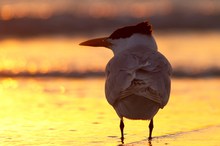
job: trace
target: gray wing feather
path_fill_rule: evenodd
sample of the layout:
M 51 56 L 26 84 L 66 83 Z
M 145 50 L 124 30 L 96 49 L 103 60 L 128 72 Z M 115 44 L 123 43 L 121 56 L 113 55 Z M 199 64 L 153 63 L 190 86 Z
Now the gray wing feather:
M 108 64 L 106 68 L 106 73 L 107 77 L 105 87 L 106 98 L 111 105 L 114 105 L 117 101 L 130 95 L 134 94 L 145 97 L 160 104 L 162 109 L 167 103 L 169 98 L 170 90 L 170 77 L 172 70 L 171 65 L 163 55 L 157 51 L 151 50 L 146 51 L 146 49 L 140 48 L 140 50 L 134 49 L 137 51 L 128 50 L 121 53 L 111 59 Z

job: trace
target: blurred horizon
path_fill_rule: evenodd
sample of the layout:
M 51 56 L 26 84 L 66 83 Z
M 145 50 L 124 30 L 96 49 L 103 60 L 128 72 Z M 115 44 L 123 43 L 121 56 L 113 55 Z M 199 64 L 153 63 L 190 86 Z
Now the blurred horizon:
M 79 1 L 73 0 L 63 0 L 65 1 L 57 0 L 53 1 L 49 0 L 32 0 L 34 1 L 22 0 L 17 1 L 15 0 L 0 1 L 0 29 L 0 38 L 15 37 L 32 37 L 48 35 L 54 35 L 89 36 L 98 34 L 109 33 L 119 27 L 135 24 L 139 22 L 149 20 L 155 30 L 169 31 L 198 30 L 196 31 L 213 30 L 220 30 L 220 6 L 220 1 L 216 0 L 208 1 L 210 0 L 196 0 L 192 1 L 188 0 L 184 1 L 178 0 L 161 0 L 155 1 L 151 0 L 145 1 L 139 0 L 135 2 L 131 0 L 125 1 L 106 1 L 96 0 L 92 1 L 88 0 Z

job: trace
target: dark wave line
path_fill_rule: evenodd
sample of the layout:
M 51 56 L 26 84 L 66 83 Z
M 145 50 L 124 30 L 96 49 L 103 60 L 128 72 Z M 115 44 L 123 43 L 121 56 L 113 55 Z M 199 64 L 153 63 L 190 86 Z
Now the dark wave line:
M 158 136 L 153 137 L 153 142 L 156 139 L 166 139 L 164 140 L 170 139 L 174 139 L 175 137 L 175 140 L 178 136 L 182 135 L 186 135 L 190 133 L 198 132 L 198 133 L 202 131 L 207 130 L 214 128 L 220 128 L 220 125 L 209 125 L 211 126 L 204 127 L 198 128 L 200 129 L 195 129 L 187 131 L 181 131 L 177 132 L 164 135 Z M 125 146 L 136 145 L 145 145 L 147 144 L 152 146 L 154 144 L 150 143 L 152 142 L 146 139 L 144 139 L 142 140 L 133 142 L 126 144 L 125 145 Z
M 74 72 L 76 71 L 70 72 L 62 72 L 56 71 L 52 71 L 50 72 L 44 73 L 40 72 L 32 73 L 26 72 L 16 73 L 4 72 L 0 72 L 0 77 L 25 77 L 23 78 L 28 77 L 49 77 L 60 78 L 58 77 L 63 78 L 78 78 L 95 77 L 103 77 L 105 76 L 104 72 L 100 71 L 95 71 L 79 72 Z
M 209 68 L 209 69 L 198 71 L 192 71 L 192 69 L 187 70 L 183 69 L 175 69 L 173 72 L 173 77 L 178 78 L 185 78 L 183 77 L 190 78 L 197 78 L 212 77 L 220 77 L 220 68 Z
M 105 73 L 102 71 L 93 71 L 79 72 L 77 71 L 67 72 L 53 71 L 45 73 L 39 72 L 34 73 L 26 72 L 15 73 L 11 72 L 0 71 L 0 77 L 23 77 L 23 78 L 27 77 L 31 78 L 30 77 L 34 78 L 35 77 L 43 77 L 62 78 L 77 78 L 96 77 L 105 77 Z M 195 78 L 214 77 L 220 77 L 220 68 L 212 68 L 206 70 L 197 72 L 187 71 L 179 69 L 174 70 L 172 76 L 174 78 Z

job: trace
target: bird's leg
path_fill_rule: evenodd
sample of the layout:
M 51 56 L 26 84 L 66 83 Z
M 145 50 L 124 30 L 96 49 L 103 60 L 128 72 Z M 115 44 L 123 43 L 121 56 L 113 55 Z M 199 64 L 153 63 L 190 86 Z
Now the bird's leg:
M 153 118 L 152 118 L 149 124 L 149 135 L 148 140 L 152 140 L 152 132 L 154 127 L 153 122 Z
M 123 131 L 124 127 L 123 118 L 121 118 L 120 123 L 121 137 L 121 141 L 123 145 L 124 143 L 124 132 Z

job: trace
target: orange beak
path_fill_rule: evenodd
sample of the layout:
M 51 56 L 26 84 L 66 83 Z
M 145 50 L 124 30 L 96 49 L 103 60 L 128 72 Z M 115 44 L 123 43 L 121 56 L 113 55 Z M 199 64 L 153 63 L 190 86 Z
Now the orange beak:
M 108 37 L 102 37 L 104 38 L 99 38 L 88 40 L 79 44 L 80 45 L 85 46 L 100 47 L 105 47 L 109 48 L 112 44 L 108 41 Z

